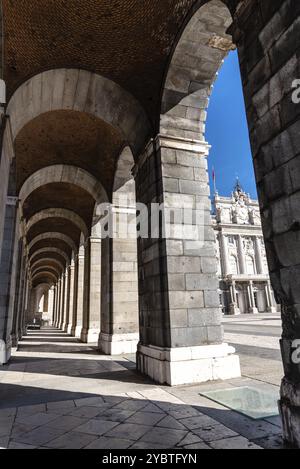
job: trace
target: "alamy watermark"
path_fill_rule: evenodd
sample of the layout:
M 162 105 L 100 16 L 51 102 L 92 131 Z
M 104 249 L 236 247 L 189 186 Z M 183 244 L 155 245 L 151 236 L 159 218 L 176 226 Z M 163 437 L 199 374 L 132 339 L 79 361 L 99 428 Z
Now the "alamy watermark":
M 176 207 L 174 202 L 171 207 L 165 203 L 152 203 L 148 205 L 140 203 L 132 204 L 125 194 L 118 198 L 117 204 L 104 203 L 98 205 L 96 213 L 97 225 L 97 230 L 101 238 L 122 239 L 134 238 L 149 239 L 172 239 L 190 241 L 195 241 L 204 243 L 205 235 L 205 226 L 210 213 L 205 207 L 204 203 L 199 203 L 195 201 L 196 197 L 191 199 L 188 203 L 184 200 L 176 200 Z
M 295 104 L 300 104 L 300 79 L 295 79 L 292 84 L 292 87 L 294 90 L 292 94 L 292 102 Z
M 292 349 L 294 350 L 292 354 L 291 359 L 292 363 L 298 365 L 300 364 L 300 339 L 297 339 L 293 341 L 292 345 Z

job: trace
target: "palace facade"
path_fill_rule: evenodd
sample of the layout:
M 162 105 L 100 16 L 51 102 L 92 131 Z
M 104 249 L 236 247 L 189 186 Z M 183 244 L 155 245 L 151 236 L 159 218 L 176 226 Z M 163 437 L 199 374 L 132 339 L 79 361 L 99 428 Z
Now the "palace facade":
M 239 182 L 237 182 L 231 197 L 223 197 L 216 193 L 213 200 L 215 212 L 213 218 L 213 223 L 217 240 L 218 273 L 220 282 L 219 292 L 223 313 L 232 315 L 271 312 L 277 312 L 277 307 L 270 281 L 266 253 L 262 231 L 260 213 L 258 201 L 252 200 L 243 190 Z

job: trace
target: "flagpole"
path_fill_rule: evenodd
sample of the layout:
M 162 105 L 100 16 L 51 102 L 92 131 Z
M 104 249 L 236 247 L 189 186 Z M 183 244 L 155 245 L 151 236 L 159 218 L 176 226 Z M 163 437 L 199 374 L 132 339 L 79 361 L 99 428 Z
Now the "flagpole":
M 217 193 L 216 184 L 216 176 L 215 169 L 213 166 L 213 176 L 214 192 L 215 197 Z

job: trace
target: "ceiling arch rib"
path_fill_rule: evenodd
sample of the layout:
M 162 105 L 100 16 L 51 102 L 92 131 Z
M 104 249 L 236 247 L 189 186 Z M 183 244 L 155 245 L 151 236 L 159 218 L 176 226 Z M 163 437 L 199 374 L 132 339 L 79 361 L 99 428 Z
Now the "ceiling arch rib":
M 32 283 L 36 282 L 40 283 L 44 283 L 47 278 L 51 280 L 49 281 L 53 284 L 57 283 L 59 276 L 58 276 L 51 272 L 48 272 L 46 268 L 43 272 L 38 273 L 34 275 L 31 277 Z
M 51 268 L 47 266 L 43 266 L 43 267 L 37 269 L 32 272 L 32 276 L 34 277 L 39 274 L 46 272 L 51 273 L 56 276 L 56 277 L 58 280 L 61 274 L 58 271 L 53 268 Z
M 32 270 L 37 266 L 41 265 L 43 263 L 47 263 L 50 265 L 51 262 L 51 265 L 55 265 L 62 271 L 64 271 L 65 267 L 62 263 L 52 258 L 43 258 L 43 260 L 36 261 L 31 264 L 31 270 Z
M 47 248 L 43 248 L 36 251 L 31 255 L 29 255 L 30 262 L 31 261 L 32 261 L 38 256 L 44 254 L 45 254 L 47 258 L 47 254 L 52 253 L 60 255 L 63 259 L 64 257 L 65 262 L 68 263 L 70 262 L 70 258 L 69 257 L 63 250 L 51 247 L 45 247 Z
M 79 216 L 74 212 L 70 210 L 59 208 L 49 208 L 51 209 L 46 209 L 36 213 L 28 220 L 27 225 L 27 232 L 37 223 L 43 220 L 46 220 L 50 218 L 63 218 L 69 221 L 75 225 L 79 228 L 79 230 L 83 232 L 85 237 L 88 236 L 88 229 L 85 223 L 80 216 Z
M 224 1 L 218 0 L 195 3 L 195 8 L 190 10 L 188 23 L 182 25 L 181 35 L 178 35 L 179 41 L 174 43 L 173 50 L 163 85 L 160 122 L 160 133 L 199 140 L 204 140 L 205 131 L 206 113 L 213 85 L 222 64 L 229 51 L 234 49 L 232 38 L 227 32 L 229 27 L 232 23 L 232 16 Z M 178 106 L 177 111 L 173 110 Z
M 89 193 L 91 197 L 93 197 L 96 202 L 103 202 L 108 200 L 107 195 L 103 187 L 99 181 L 86 171 L 74 166 L 62 165 L 53 165 L 39 170 L 30 176 L 25 182 L 20 190 L 19 197 L 22 204 L 29 195 L 37 189 L 48 184 L 55 183 L 68 183 L 79 187 Z
M 57 240 L 55 239 L 62 241 L 67 244 L 74 253 L 76 253 L 78 249 L 72 238 L 62 233 L 58 232 L 48 232 L 39 235 L 35 237 L 30 241 L 28 245 L 28 249 L 29 251 L 38 243 L 48 240 Z
M 12 134 L 14 139 L 25 125 L 36 117 L 47 112 L 57 110 L 74 110 L 84 112 L 95 116 L 120 131 L 124 139 L 131 147 L 135 155 L 138 155 L 151 135 L 149 122 L 143 108 L 135 98 L 113 81 L 96 74 L 83 70 L 68 68 L 70 69 L 56 69 L 47 71 L 37 75 L 21 85 L 14 93 L 8 104 L 8 113 L 11 119 Z M 25 111 L 20 113 L 20 108 Z

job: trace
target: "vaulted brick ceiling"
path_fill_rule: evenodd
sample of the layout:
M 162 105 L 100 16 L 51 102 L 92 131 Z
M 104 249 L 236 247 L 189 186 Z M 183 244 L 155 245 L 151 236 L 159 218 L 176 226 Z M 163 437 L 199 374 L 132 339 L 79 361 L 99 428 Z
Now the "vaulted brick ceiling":
M 57 68 L 73 68 L 89 70 L 116 82 L 138 100 L 147 114 L 154 129 L 158 125 L 163 84 L 170 61 L 171 55 L 185 25 L 196 9 L 208 0 L 83 0 L 2 0 L 3 5 L 5 37 L 4 48 L 4 77 L 7 83 L 9 97 L 27 79 L 44 71 Z M 116 130 L 93 116 L 73 111 L 54 111 L 41 115 L 27 124 L 16 138 L 17 184 L 18 190 L 30 175 L 45 166 L 61 164 L 77 166 L 89 172 L 100 181 L 110 196 L 112 188 L 117 159 L 125 142 Z M 91 196 L 78 187 L 68 184 L 55 183 L 46 185 L 33 192 L 24 203 L 24 215 L 27 220 L 40 210 L 54 207 L 74 210 L 90 227 L 95 203 Z M 81 233 L 76 225 L 64 219 L 54 217 L 40 221 L 31 227 L 27 235 L 28 242 L 40 234 L 51 232 L 57 232 L 67 235 L 78 245 Z M 70 256 L 70 247 L 62 241 L 55 239 L 46 239 L 35 244 L 30 253 L 46 247 L 60 247 Z M 41 274 L 34 283 L 53 282 L 52 276 Z M 237 0 L 223 0 L 231 7 Z M 46 254 L 39 259 L 50 257 L 54 260 L 56 256 Z
M 6 35 L 5 46 L 5 62 L 4 73 L 11 93 L 28 78 L 45 70 L 54 68 L 69 67 L 87 69 L 113 80 L 134 95 L 144 106 L 149 116 L 153 119 L 159 102 L 162 81 L 174 42 L 192 6 L 203 3 L 195 0 L 85 0 L 81 2 L 77 0 L 3 0 L 4 26 Z
M 27 178 L 36 171 L 44 167 L 57 164 L 67 164 L 80 167 L 90 173 L 100 181 L 109 194 L 112 190 L 115 168 L 118 157 L 122 149 L 123 141 L 118 131 L 101 120 L 93 116 L 75 111 L 61 111 L 47 112 L 36 118 L 24 127 L 17 137 L 16 142 L 17 166 L 17 185 L 19 189 Z

